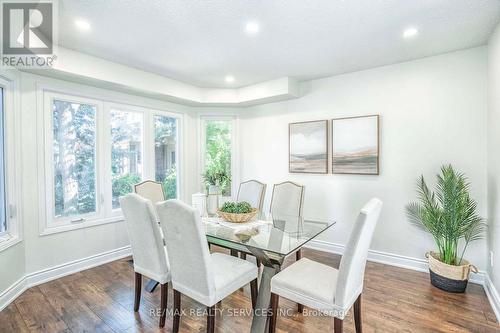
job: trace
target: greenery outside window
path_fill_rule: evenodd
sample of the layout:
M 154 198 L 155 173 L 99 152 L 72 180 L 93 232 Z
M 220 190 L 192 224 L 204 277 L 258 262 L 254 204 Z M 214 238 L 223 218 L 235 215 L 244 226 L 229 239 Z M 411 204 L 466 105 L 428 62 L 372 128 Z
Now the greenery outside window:
M 181 115 L 129 105 L 112 103 L 98 100 L 46 91 L 43 94 L 44 108 L 43 127 L 41 141 L 45 142 L 45 155 L 41 155 L 45 168 L 40 171 L 45 179 L 45 186 L 40 190 L 41 196 L 45 201 L 45 205 L 40 205 L 40 224 L 41 234 L 48 234 L 122 220 L 119 202 L 120 197 L 133 191 L 133 186 L 145 179 L 153 179 L 162 182 L 168 198 L 179 198 L 179 127 Z
M 163 189 L 167 199 L 178 198 L 178 187 L 177 164 L 176 165 L 178 144 L 177 131 L 178 121 L 176 118 L 162 115 L 155 115 L 153 120 L 155 140 L 154 144 L 155 162 L 155 180 L 163 184 Z
M 142 146 L 143 138 L 143 114 L 139 112 L 126 111 L 111 109 L 110 114 L 111 138 L 111 161 L 112 183 L 112 208 L 115 209 L 119 208 L 119 197 L 123 196 L 129 193 L 133 192 L 133 185 L 138 183 L 142 180 L 143 168 Z
M 231 197 L 233 190 L 232 190 L 235 175 L 234 164 L 235 120 L 234 118 L 220 118 L 208 117 L 202 119 L 202 126 L 203 140 L 202 144 L 203 150 L 202 156 L 203 170 L 203 175 L 205 186 L 216 185 L 220 187 L 223 197 Z
M 96 171 L 96 115 L 97 107 L 93 104 L 60 99 L 53 99 L 52 104 L 52 131 L 53 185 L 54 197 L 53 214 L 55 218 L 60 218 L 91 215 L 97 212 Z

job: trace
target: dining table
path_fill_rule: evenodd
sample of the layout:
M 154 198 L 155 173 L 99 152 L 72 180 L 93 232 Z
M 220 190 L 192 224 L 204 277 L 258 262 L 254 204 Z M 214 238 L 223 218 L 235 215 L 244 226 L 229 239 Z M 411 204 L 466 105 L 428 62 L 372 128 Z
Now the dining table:
M 335 221 L 317 221 L 291 215 L 274 215 L 266 220 L 256 220 L 243 223 L 234 223 L 225 221 L 219 217 L 202 217 L 202 222 L 208 243 L 230 249 L 232 253 L 239 252 L 253 255 L 262 264 L 262 268 L 256 305 L 253 314 L 251 329 L 251 333 L 263 333 L 268 331 L 268 315 L 271 293 L 271 278 L 281 270 L 285 258 L 296 252 L 309 242 L 334 225 Z

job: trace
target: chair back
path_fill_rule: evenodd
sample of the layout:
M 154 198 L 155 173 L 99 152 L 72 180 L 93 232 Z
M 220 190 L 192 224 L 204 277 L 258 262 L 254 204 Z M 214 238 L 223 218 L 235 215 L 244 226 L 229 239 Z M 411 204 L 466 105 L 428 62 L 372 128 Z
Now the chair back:
M 197 210 L 177 199 L 173 199 L 157 204 L 157 210 L 159 215 L 161 227 L 165 238 L 171 271 L 173 288 L 188 295 L 192 295 L 209 296 L 215 293 L 215 283 L 211 265 L 211 258 L 206 237 Z
M 238 202 L 242 202 L 244 201 L 249 203 L 253 207 L 258 209 L 260 214 L 262 214 L 262 210 L 264 198 L 266 190 L 266 185 L 256 180 L 250 180 L 240 183 L 236 201 Z
M 148 180 L 134 185 L 134 192 L 139 195 L 151 201 L 154 205 L 159 202 L 165 201 L 165 195 L 164 197 L 163 187 L 161 183 L 150 180 Z
M 164 280 L 169 273 L 169 268 L 162 237 L 155 218 L 154 207 L 150 201 L 136 194 L 132 193 L 120 198 L 120 204 L 124 216 L 129 237 L 134 261 L 134 270 L 151 278 L 160 278 Z M 168 281 L 158 281 L 164 283 Z
M 305 186 L 289 181 L 273 185 L 273 189 L 270 207 L 270 211 L 273 216 L 302 216 L 303 212 L 303 206 L 305 190 Z
M 362 209 L 358 216 L 343 255 L 341 259 L 337 284 L 335 300 L 335 304 L 343 308 L 346 308 L 353 304 L 356 299 L 362 291 L 363 285 L 364 275 L 368 252 L 372 238 L 382 207 L 382 201 L 376 198 L 372 198 Z

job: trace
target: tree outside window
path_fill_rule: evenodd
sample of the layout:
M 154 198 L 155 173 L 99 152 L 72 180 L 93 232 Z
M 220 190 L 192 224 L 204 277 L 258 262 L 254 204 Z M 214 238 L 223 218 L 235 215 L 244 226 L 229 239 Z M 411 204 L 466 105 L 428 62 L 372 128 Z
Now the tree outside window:
M 96 108 L 92 105 L 56 100 L 52 103 L 53 118 L 53 154 L 54 176 L 54 189 L 55 199 L 54 212 L 56 217 L 65 217 L 96 212 L 96 178 L 95 174 L 96 164 L 96 156 L 95 152 L 96 142 Z
M 231 154 L 232 150 L 232 144 L 231 140 L 232 136 L 232 130 L 231 121 L 223 120 L 205 120 L 205 170 L 204 177 L 206 185 L 216 185 L 220 186 L 223 196 L 231 196 L 231 162 L 232 158 Z
M 166 116 L 156 115 L 154 117 L 155 151 L 155 180 L 162 183 L 165 196 L 167 199 L 178 198 L 177 185 L 177 167 L 176 163 L 177 151 L 177 120 L 178 119 Z
M 143 122 L 143 114 L 138 112 L 111 110 L 110 116 L 111 120 L 111 137 L 112 147 L 111 152 L 112 156 L 111 160 L 112 182 L 112 209 L 120 208 L 119 198 L 129 193 L 133 192 L 133 186 L 141 181 L 142 175 L 142 154 Z

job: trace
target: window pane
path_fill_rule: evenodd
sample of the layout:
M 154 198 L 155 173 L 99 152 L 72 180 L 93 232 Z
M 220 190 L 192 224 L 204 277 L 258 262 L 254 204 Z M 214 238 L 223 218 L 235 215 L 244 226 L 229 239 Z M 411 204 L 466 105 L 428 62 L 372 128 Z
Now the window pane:
M 207 120 L 205 123 L 205 131 L 206 135 L 205 142 L 205 179 L 206 185 L 214 185 L 213 182 L 220 186 L 223 196 L 231 196 L 231 138 L 232 134 L 231 121 Z
M 113 209 L 119 208 L 119 197 L 123 196 L 133 191 L 133 185 L 141 181 L 143 169 L 142 154 L 143 120 L 143 113 L 115 110 L 111 110 L 110 116 L 111 120 L 112 161 L 112 205 Z
M 177 198 L 178 194 L 177 185 L 177 167 L 176 163 L 177 157 L 177 119 L 171 117 L 155 115 L 154 119 L 155 145 L 155 179 L 163 184 L 164 193 L 167 199 Z
M 4 123 L 3 100 L 3 90 L 4 89 L 0 88 L 0 233 L 7 231 L 6 205 L 5 194 L 5 179 L 4 156 Z
M 95 173 L 96 163 L 96 107 L 91 105 L 64 101 L 54 100 L 52 105 L 53 113 L 53 147 L 55 210 L 55 217 L 63 217 L 96 212 L 96 177 Z

